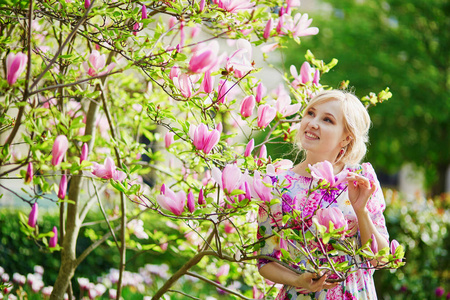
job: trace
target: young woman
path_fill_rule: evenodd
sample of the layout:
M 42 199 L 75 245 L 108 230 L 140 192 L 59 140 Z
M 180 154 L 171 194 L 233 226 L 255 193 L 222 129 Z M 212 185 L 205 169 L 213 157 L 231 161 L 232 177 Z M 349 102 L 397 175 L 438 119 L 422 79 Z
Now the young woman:
M 338 90 L 323 91 L 313 98 L 306 107 L 297 136 L 299 148 L 305 151 L 306 158 L 292 169 L 277 176 L 277 181 L 288 183 L 283 188 L 282 203 L 267 207 L 261 206 L 258 218 L 258 238 L 271 237 L 263 242 L 260 254 L 270 256 L 279 259 L 281 253 L 279 240 L 273 234 L 281 216 L 295 208 L 300 209 L 315 207 L 320 203 L 321 207 L 336 207 L 341 210 L 350 228 L 354 229 L 352 238 L 360 245 L 365 243 L 374 235 L 377 241 L 379 250 L 390 245 L 383 215 L 385 204 L 384 198 L 374 170 L 369 163 L 358 164 L 366 152 L 366 145 L 370 123 L 370 118 L 365 108 L 357 97 L 350 93 Z M 273 261 L 261 259 L 258 264 L 260 274 L 267 279 L 284 285 L 276 299 L 377 299 L 372 275 L 374 271 L 361 269 L 350 274 L 344 282 L 330 283 L 325 280 L 330 276 L 326 272 L 319 279 L 315 273 L 306 272 L 299 274 Z M 316 198 L 306 197 L 313 179 L 306 167 L 328 160 L 332 165 L 335 176 L 344 170 L 348 170 L 347 181 L 337 186 L 338 191 L 318 202 Z M 306 258 L 301 257 L 300 264 L 306 264 Z

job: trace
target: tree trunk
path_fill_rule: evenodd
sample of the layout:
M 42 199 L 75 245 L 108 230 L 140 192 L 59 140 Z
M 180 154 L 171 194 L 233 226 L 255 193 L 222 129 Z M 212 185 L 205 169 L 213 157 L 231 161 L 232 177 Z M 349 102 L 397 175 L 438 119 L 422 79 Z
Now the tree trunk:
M 62 241 L 61 260 L 60 268 L 57 279 L 54 285 L 50 300 L 60 300 L 64 299 L 64 295 L 75 272 L 76 266 L 76 250 L 77 240 L 81 224 L 78 214 L 78 208 L 80 192 L 82 186 L 83 178 L 80 173 L 76 176 L 72 176 L 70 181 L 68 199 L 75 202 L 67 204 L 67 216 L 64 241 Z M 92 137 L 88 144 L 88 148 L 91 149 L 94 144 L 95 138 L 95 122 L 99 107 L 96 101 L 91 101 L 86 119 L 86 126 L 85 135 L 91 135 Z

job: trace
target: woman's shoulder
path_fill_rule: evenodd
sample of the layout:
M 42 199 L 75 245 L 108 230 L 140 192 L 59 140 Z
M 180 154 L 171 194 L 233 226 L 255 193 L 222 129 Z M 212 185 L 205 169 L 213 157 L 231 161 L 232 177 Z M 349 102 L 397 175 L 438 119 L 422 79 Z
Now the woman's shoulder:
M 375 171 L 372 165 L 368 162 L 366 162 L 359 164 L 348 165 L 347 164 L 346 169 L 351 172 L 355 172 L 360 174 L 365 177 L 370 179 L 373 180 L 377 179 L 377 176 Z
M 357 164 L 350 164 L 346 165 L 346 169 L 352 172 L 373 173 L 375 173 L 375 172 L 372 165 L 368 162 L 363 162 L 365 163 Z

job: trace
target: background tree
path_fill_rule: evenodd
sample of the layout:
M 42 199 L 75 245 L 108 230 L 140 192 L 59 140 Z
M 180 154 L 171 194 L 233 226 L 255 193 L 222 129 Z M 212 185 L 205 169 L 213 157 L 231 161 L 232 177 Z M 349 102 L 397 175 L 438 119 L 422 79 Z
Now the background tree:
M 450 162 L 450 138 L 450 98 L 449 87 L 450 53 L 447 48 L 450 43 L 450 19 L 448 15 L 450 4 L 448 0 L 425 0 L 401 1 L 397 0 L 377 1 L 369 0 L 365 1 L 346 0 L 342 1 L 322 1 L 322 6 L 310 13 L 321 29 L 320 35 L 307 41 L 309 47 L 319 59 L 329 60 L 333 57 L 339 59 L 339 65 L 321 82 L 338 88 L 341 78 L 348 78 L 351 86 L 357 87 L 356 93 L 361 97 L 372 89 L 379 90 L 388 86 L 393 95 L 391 100 L 370 110 L 373 124 L 370 134 L 370 144 L 367 159 L 379 169 L 392 173 L 398 171 L 404 163 L 411 162 L 425 170 L 427 182 L 432 187 L 432 193 L 436 194 L 444 191 L 445 173 Z M 286 65 L 299 64 L 297 47 L 289 47 L 287 51 Z

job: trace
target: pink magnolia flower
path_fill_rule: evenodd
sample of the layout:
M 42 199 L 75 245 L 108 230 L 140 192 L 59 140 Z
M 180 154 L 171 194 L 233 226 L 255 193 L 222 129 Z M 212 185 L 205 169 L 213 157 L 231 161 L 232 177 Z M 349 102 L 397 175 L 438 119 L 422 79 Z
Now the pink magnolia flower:
M 254 192 L 257 194 L 252 196 L 254 196 L 254 198 L 258 198 L 262 200 L 263 201 L 268 202 L 272 200 L 272 192 L 273 188 L 271 187 L 272 185 L 272 181 L 270 177 L 266 176 L 265 175 L 262 179 L 259 172 L 257 171 L 256 170 L 253 179 L 253 184 Z M 270 186 L 268 186 L 264 185 L 266 184 Z
M 251 200 L 251 189 L 249 183 L 246 181 L 244 181 L 239 188 L 241 190 L 245 192 L 244 194 L 239 194 L 238 197 L 238 201 L 240 202 L 244 200 L 245 199 Z
M 373 253 L 376 254 L 378 251 L 378 246 L 377 241 L 374 234 L 372 234 L 371 237 L 371 242 L 370 247 Z
M 256 90 L 256 94 L 255 99 L 257 103 L 260 103 L 266 92 L 266 89 L 262 83 L 260 82 L 257 87 Z
M 257 165 L 260 166 L 262 166 L 264 164 L 263 160 L 267 160 L 267 149 L 265 144 L 263 144 L 260 149 L 259 158 L 257 161 Z
M 84 3 L 85 10 L 86 9 L 88 9 L 91 3 L 91 1 L 89 0 L 85 0 Z
M 201 123 L 198 127 L 191 125 L 189 130 L 189 134 L 191 138 L 196 149 L 201 150 L 206 154 L 209 154 L 213 147 L 216 146 L 220 139 L 220 133 L 217 129 L 209 130 L 205 124 Z
M 172 212 L 174 214 L 179 216 L 183 213 L 186 202 L 186 196 L 185 192 L 181 190 L 177 193 L 176 193 L 170 189 L 171 188 L 166 187 L 163 194 L 159 195 L 157 195 L 156 199 L 159 204 L 162 208 Z
M 276 102 L 275 107 L 278 112 L 284 117 L 286 117 L 292 115 L 296 113 L 300 110 L 301 106 L 301 103 L 299 103 L 291 105 L 291 99 L 289 95 L 284 95 L 286 96 L 279 97 Z
M 217 100 L 218 98 L 218 103 L 225 103 L 227 100 L 227 93 L 229 92 L 230 88 L 227 80 L 220 80 L 218 86 L 218 93 Z
M 181 71 L 178 65 L 175 64 L 171 69 L 169 75 L 169 77 L 172 81 L 174 77 L 179 77 L 181 75 Z
M 193 213 L 195 210 L 195 201 L 194 196 L 192 191 L 190 191 L 187 196 L 187 205 L 189 212 Z
M 264 31 L 263 36 L 264 39 L 268 39 L 270 36 L 270 34 L 273 28 L 273 20 L 274 19 L 270 18 L 267 23 Z
M 267 149 L 265 144 L 263 144 L 260 149 L 259 158 L 266 159 L 267 159 Z
M 264 128 L 269 125 L 271 121 L 275 118 L 276 114 L 276 109 L 267 104 L 266 105 L 262 105 L 258 107 L 258 112 L 257 123 L 258 127 L 263 128 Z
M 216 66 L 219 59 L 218 56 L 219 49 L 219 45 L 217 41 L 212 41 L 195 52 L 191 58 L 189 62 L 189 71 L 195 73 L 203 73 L 211 70 Z
M 253 113 L 254 108 L 256 103 L 255 98 L 253 95 L 248 95 L 250 96 L 245 97 L 242 102 L 241 105 L 240 112 L 242 116 L 242 117 L 246 118 L 251 116 Z
M 69 146 L 67 137 L 63 135 L 58 135 L 60 136 L 57 136 L 54 142 L 52 149 L 52 165 L 55 166 L 59 165 L 63 159 L 67 150 Z
M 230 234 L 236 232 L 236 228 L 232 225 L 230 221 L 226 220 L 224 223 L 224 227 L 225 233 Z
M 144 228 L 144 223 L 142 220 L 138 219 L 133 219 L 133 220 L 129 222 L 126 226 L 128 230 L 138 238 L 141 239 L 148 239 L 149 237 Z
M 216 0 L 214 1 L 218 6 L 218 7 L 223 9 L 231 13 L 237 13 L 238 11 L 252 8 L 256 5 L 249 0 Z
M 223 131 L 223 127 L 222 122 L 219 122 L 216 127 L 216 131 L 217 129 L 221 134 Z
M 29 213 L 28 224 L 29 226 L 34 228 L 36 226 L 38 215 L 38 206 L 37 202 L 35 202 L 32 207 L 30 214 Z
M 34 171 L 33 170 L 33 165 L 30 161 L 27 167 L 27 170 L 25 178 L 25 183 L 27 183 L 27 184 L 32 182 L 33 180 Z
M 311 67 L 309 63 L 308 62 L 304 62 L 301 67 L 300 72 L 300 76 L 298 73 L 294 65 L 291 65 L 290 70 L 291 74 L 294 78 L 293 82 L 291 84 L 294 88 L 312 81 L 313 80 L 313 76 L 312 75 L 315 71 L 315 69 Z
M 133 25 L 133 29 L 132 31 L 133 35 L 137 36 L 137 34 L 140 28 L 141 23 L 136 23 Z
M 142 8 L 142 19 L 146 19 L 148 18 L 147 13 L 147 9 L 145 5 L 143 5 Z
M 89 56 L 88 62 L 83 62 L 83 66 L 84 68 L 90 76 L 95 76 L 99 75 L 100 76 L 109 73 L 115 67 L 115 63 L 112 63 L 108 65 L 104 71 L 100 72 L 99 71 L 105 68 L 106 59 L 105 54 L 100 54 L 97 50 L 93 50 Z
M 218 271 L 216 275 L 218 278 L 223 276 L 224 277 L 228 275 L 229 274 L 230 266 L 229 264 L 225 264 L 221 266 Z
M 312 176 L 317 179 L 326 181 L 326 182 L 330 183 L 330 187 L 335 187 L 341 183 L 346 181 L 347 176 L 348 174 L 348 170 L 344 170 L 335 176 L 333 171 L 333 167 L 331 163 L 325 160 L 325 161 L 317 163 L 314 166 L 308 165 Z
M 65 174 L 63 174 L 60 181 L 58 194 L 58 198 L 62 200 L 65 199 L 67 188 L 67 178 Z
M 169 29 L 172 29 L 175 25 L 177 21 L 177 18 L 174 16 L 173 16 L 169 18 L 169 23 L 168 21 Z
M 105 160 L 103 165 L 101 165 L 95 162 L 93 162 L 93 170 L 92 172 L 95 176 L 106 179 L 113 179 L 117 181 L 122 181 L 128 176 L 124 172 L 117 170 L 114 161 L 109 157 L 108 156 Z
M 81 165 L 82 161 L 86 160 L 88 156 L 88 147 L 87 143 L 84 143 L 82 147 L 80 158 L 80 163 Z
M 272 164 L 268 164 L 266 168 L 266 173 L 269 175 L 275 176 L 280 173 L 293 168 L 293 162 L 290 160 L 286 159 L 282 159 L 277 161 Z
M 319 84 L 320 76 L 320 72 L 317 68 L 315 71 L 314 77 L 312 82 L 317 86 L 321 85 Z
M 56 226 L 54 226 L 52 232 L 53 230 L 54 235 L 51 237 L 50 238 L 49 243 L 49 247 L 51 248 L 55 248 L 57 246 L 58 240 L 58 231 Z
M 179 89 L 182 95 L 187 98 L 190 98 L 193 94 L 192 86 L 193 84 L 189 75 L 185 74 L 181 74 L 180 76 L 176 77 L 173 78 L 173 82 L 175 86 Z
M 214 90 L 213 85 L 214 87 L 214 77 L 211 76 L 211 72 L 210 71 L 206 71 L 203 79 L 201 83 L 200 90 L 208 94 L 212 92 Z
M 17 80 L 18 78 L 25 69 L 28 61 L 28 59 L 27 55 L 19 51 L 16 55 L 12 52 L 8 54 L 6 61 L 6 67 L 7 81 L 9 85 L 13 85 Z
M 324 226 L 328 229 L 325 231 L 329 232 L 330 222 L 334 225 L 334 229 L 336 229 L 343 228 L 342 232 L 345 232 L 347 229 L 347 222 L 342 212 L 339 208 L 335 207 L 327 207 L 329 208 L 321 209 L 317 210 L 315 217 L 319 224 Z
M 203 12 L 205 8 L 205 6 L 206 0 L 201 0 L 199 4 L 199 12 Z
M 317 27 L 309 27 L 312 22 L 312 19 L 308 19 L 308 14 L 303 14 L 297 13 L 293 18 L 288 14 L 283 14 L 279 19 L 279 23 L 277 27 L 277 32 L 282 35 L 287 33 L 291 33 L 295 37 L 315 35 L 320 31 Z
M 308 14 L 306 13 L 302 15 L 299 13 L 295 15 L 294 20 L 295 28 L 295 32 L 293 32 L 293 36 L 296 37 L 314 35 L 318 34 L 319 30 L 317 27 L 309 27 L 313 20 L 314 19 L 308 19 Z
M 227 164 L 221 172 L 217 167 L 213 167 L 211 172 L 213 178 L 227 195 L 241 186 L 243 178 L 242 173 L 238 166 L 235 164 Z
M 266 53 L 268 53 L 276 50 L 276 49 L 281 47 L 281 45 L 280 44 L 276 42 L 276 43 L 267 44 L 261 47 L 261 52 Z
M 194 25 L 194 28 L 193 26 L 190 32 L 190 37 L 193 38 L 197 37 L 201 30 L 201 27 L 197 25 Z
M 174 137 L 175 133 L 170 131 L 168 131 L 165 135 L 165 147 L 167 148 L 171 147 L 170 146 L 174 141 Z
M 204 198 L 204 194 L 203 189 L 200 189 L 199 195 L 198 198 L 198 204 L 201 205 L 205 205 L 206 203 L 205 199 Z
M 245 150 L 244 156 L 247 157 L 251 156 L 251 152 L 253 151 L 254 147 L 254 139 L 251 139 L 248 143 Z
M 392 255 L 395 255 L 396 250 L 399 245 L 398 241 L 394 239 L 391 242 L 390 247 L 390 251 Z M 401 259 L 398 259 L 394 262 L 401 262 Z
M 276 28 L 276 32 L 279 34 L 283 34 L 284 20 L 284 14 L 281 14 L 278 20 L 278 23 Z
M 250 42 L 244 39 L 239 39 L 236 43 L 238 49 L 227 59 L 226 68 L 229 71 L 233 70 L 236 77 L 240 78 L 253 69 L 252 60 L 251 61 L 252 55 L 252 47 Z

